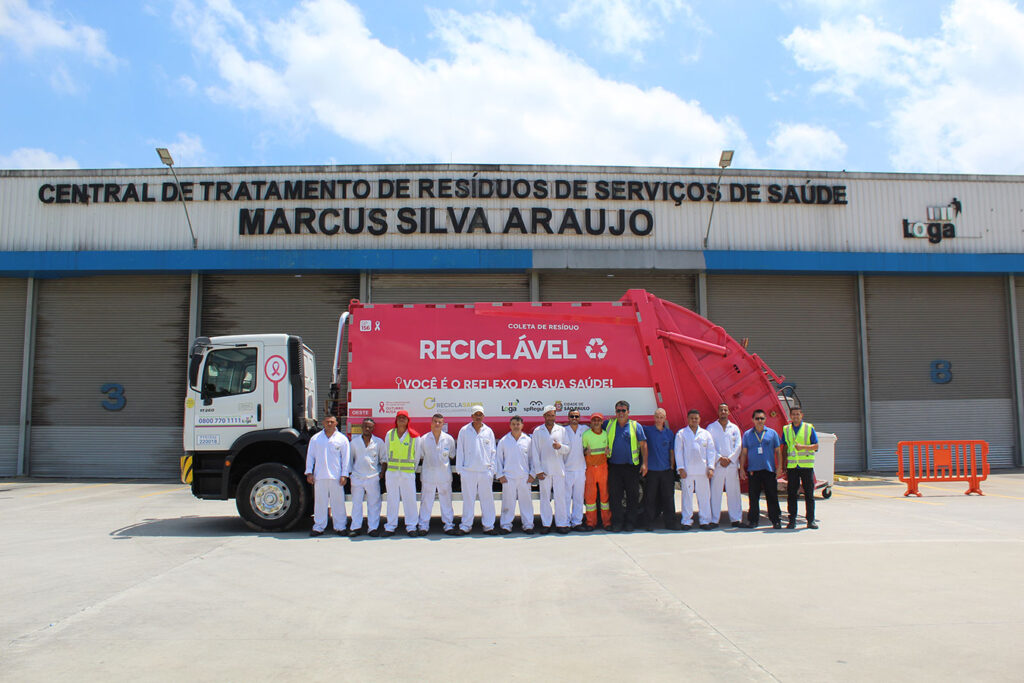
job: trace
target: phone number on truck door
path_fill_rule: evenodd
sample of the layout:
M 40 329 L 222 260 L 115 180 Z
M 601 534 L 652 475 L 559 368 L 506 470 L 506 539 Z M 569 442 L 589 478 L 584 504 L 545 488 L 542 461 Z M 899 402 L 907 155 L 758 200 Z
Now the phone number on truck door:
M 247 426 L 256 424 L 255 416 L 248 415 L 246 416 L 206 416 L 197 418 L 197 426 Z

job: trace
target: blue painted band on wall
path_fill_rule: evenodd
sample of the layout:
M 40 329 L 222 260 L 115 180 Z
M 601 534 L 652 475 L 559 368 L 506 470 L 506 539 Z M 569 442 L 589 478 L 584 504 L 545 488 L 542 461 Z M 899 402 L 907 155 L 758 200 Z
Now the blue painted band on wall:
M 1021 273 L 1024 269 L 1024 254 L 948 254 L 849 252 L 709 251 L 704 253 L 707 272 L 753 272 L 864 273 L 943 274 Z
M 532 251 L 526 250 L 324 250 L 185 250 L 163 251 L 54 251 L 0 252 L 0 275 L 20 277 L 47 277 L 76 276 L 105 273 L 154 272 L 326 272 L 349 271 L 523 271 L 532 267 Z

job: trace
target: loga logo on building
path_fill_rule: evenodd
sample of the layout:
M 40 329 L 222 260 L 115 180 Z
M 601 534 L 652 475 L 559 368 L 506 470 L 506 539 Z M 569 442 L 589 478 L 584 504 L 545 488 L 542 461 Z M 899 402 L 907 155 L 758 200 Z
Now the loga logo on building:
M 926 239 L 932 244 L 938 244 L 944 239 L 956 237 L 956 222 L 962 210 L 962 203 L 955 196 L 949 204 L 940 206 L 929 206 L 926 211 L 927 219 L 923 221 L 917 220 L 903 219 L 903 235 L 905 239 Z

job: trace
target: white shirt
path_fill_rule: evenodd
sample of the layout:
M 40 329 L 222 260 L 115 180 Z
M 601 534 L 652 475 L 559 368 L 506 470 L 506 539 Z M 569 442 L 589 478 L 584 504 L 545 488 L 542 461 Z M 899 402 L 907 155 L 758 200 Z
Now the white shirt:
M 416 459 L 418 467 L 421 467 L 421 481 L 425 483 L 452 483 L 451 462 L 456 453 L 456 443 L 453 437 L 443 431 L 436 440 L 431 430 L 417 439 L 416 448 Z
M 730 421 L 724 429 L 717 419 L 707 427 L 707 431 L 711 434 L 717 453 L 714 457 L 714 467 L 718 467 L 718 457 L 728 457 L 733 464 L 737 464 L 742 442 L 742 435 L 738 426 Z
M 583 436 L 590 428 L 580 425 L 575 432 L 570 426 L 565 427 L 566 441 L 570 448 L 569 454 L 565 457 L 565 470 L 571 472 L 586 471 L 586 461 L 583 446 Z
M 500 479 L 503 475 L 509 479 L 525 479 L 531 476 L 530 458 L 531 454 L 531 438 L 523 432 L 517 441 L 511 432 L 500 438 L 497 449 L 497 468 L 496 477 Z
M 536 428 L 533 434 L 531 444 L 532 453 L 531 464 L 534 476 L 541 473 L 551 476 L 565 476 L 565 458 L 569 455 L 570 448 L 567 442 L 566 430 L 560 425 L 555 424 L 550 431 L 542 424 Z M 562 447 L 556 452 L 553 447 L 553 441 L 558 441 Z
M 712 436 L 707 430 L 699 427 L 695 433 L 688 425 L 677 433 L 674 446 L 676 465 L 676 469 L 685 469 L 688 476 L 696 476 L 700 474 L 705 474 L 717 452 Z
M 455 472 L 488 472 L 493 476 L 495 469 L 496 441 L 493 431 L 485 424 L 481 426 L 479 434 L 470 422 L 461 429 L 458 436 L 455 468 Z
M 329 479 L 338 480 L 349 475 L 350 459 L 348 439 L 339 431 L 335 430 L 334 434 L 329 438 L 323 430 L 316 434 L 310 441 L 307 448 L 306 469 L 304 474 L 314 474 L 316 479 Z
M 351 478 L 358 481 L 379 478 L 381 471 L 381 464 L 387 462 L 387 456 L 384 443 L 380 437 L 372 436 L 369 445 L 365 444 L 362 435 L 354 435 L 350 443 L 351 463 Z

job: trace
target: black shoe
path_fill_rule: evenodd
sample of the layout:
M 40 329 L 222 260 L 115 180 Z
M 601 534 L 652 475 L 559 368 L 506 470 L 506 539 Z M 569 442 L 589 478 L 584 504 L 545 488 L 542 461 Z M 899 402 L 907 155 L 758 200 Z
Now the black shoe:
M 343 529 L 335 531 L 336 535 L 344 537 L 346 537 L 350 534 L 347 530 Z
M 557 533 L 564 535 L 569 533 L 570 529 L 566 526 L 564 527 L 557 527 L 556 529 Z
M 381 532 L 379 528 L 374 528 L 374 529 L 368 531 L 368 536 L 373 537 L 375 538 L 380 536 Z
M 348 532 L 348 536 L 351 537 L 357 537 L 361 535 L 362 533 L 361 529 L 353 529 Z
M 502 535 L 508 535 L 511 533 L 511 529 L 506 528 L 502 527 L 501 529 L 500 527 L 499 533 Z
M 460 534 L 458 528 L 452 527 L 454 528 L 445 529 L 444 532 L 445 535 L 454 536 L 459 536 Z
M 669 531 L 678 531 L 681 529 L 681 525 L 678 523 L 667 523 L 664 528 Z
M 781 529 L 782 527 L 781 521 L 775 521 L 777 522 L 773 522 L 772 527 L 774 529 Z
M 495 528 L 493 527 L 489 529 L 485 529 L 483 533 L 486 535 L 493 536 L 498 535 L 499 531 Z
M 734 521 L 730 523 L 733 528 L 738 528 L 743 526 L 743 523 L 739 521 Z
M 652 524 L 647 524 L 646 527 L 645 526 L 647 532 L 653 532 L 654 530 L 654 525 Z
M 680 527 L 682 531 L 686 532 L 687 531 L 691 531 L 692 529 L 692 525 L 689 525 L 685 524 Z
M 543 525 L 541 525 L 539 530 L 541 534 L 547 534 L 551 532 L 551 528 Z
M 624 531 L 627 532 L 633 532 L 634 530 L 634 525 L 630 523 L 627 522 L 624 526 Z
M 618 533 L 622 531 L 622 526 L 619 524 L 613 524 L 610 529 L 610 531 L 614 533 Z
M 583 532 L 588 532 L 592 531 L 596 528 L 588 524 L 584 523 L 584 524 L 580 525 L 578 529 L 576 530 Z
M 786 529 L 795 529 L 796 527 L 796 523 L 795 519 L 791 519 L 786 525 Z
M 414 538 L 418 536 L 418 532 L 416 529 L 406 530 L 406 536 Z
M 756 529 L 759 525 L 752 523 L 748 521 L 741 524 L 741 527 L 747 529 Z
M 312 530 L 308 533 L 310 537 L 317 537 L 323 535 L 323 531 Z
M 417 533 L 417 536 L 422 537 L 427 536 L 429 533 L 428 529 L 419 529 Z
M 579 524 L 572 527 L 572 531 L 579 532 L 589 531 L 589 528 L 582 524 Z
M 536 532 L 535 531 L 533 527 L 529 527 L 531 528 L 523 528 L 523 533 L 527 534 L 528 535 L 532 535 Z
M 703 530 L 711 530 L 715 528 L 715 525 L 714 525 L 710 523 L 706 523 L 708 524 L 703 524 L 699 527 Z
M 381 536 L 387 538 L 387 537 L 391 537 L 395 535 L 395 531 L 391 530 L 391 531 L 385 529 L 382 533 Z
M 807 528 L 812 529 L 818 529 L 819 527 L 817 523 L 816 522 L 812 520 L 807 523 Z

